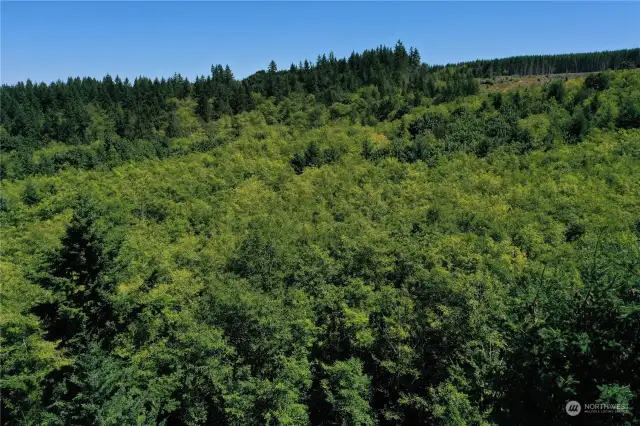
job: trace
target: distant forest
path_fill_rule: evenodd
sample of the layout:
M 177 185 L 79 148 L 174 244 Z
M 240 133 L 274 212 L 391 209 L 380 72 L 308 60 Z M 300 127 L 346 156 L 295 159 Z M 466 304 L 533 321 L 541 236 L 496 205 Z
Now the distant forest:
M 634 68 L 640 65 L 640 48 L 614 51 L 564 55 L 528 56 L 464 63 L 457 66 L 429 66 L 423 63 L 417 49 L 411 48 L 407 51 L 401 41 L 394 48 L 384 47 L 353 54 L 348 58 L 337 59 L 333 54 L 319 56 L 314 64 L 306 60 L 281 71 L 273 60 L 266 71 L 260 71 L 242 80 L 235 79 L 230 66 L 214 65 L 209 75 L 198 77 L 192 82 L 178 74 L 168 79 L 136 78 L 133 82 L 106 75 L 101 81 L 93 78 L 69 78 L 66 82 L 58 81 L 50 84 L 26 82 L 2 87 L 0 121 L 11 138 L 2 144 L 2 151 L 17 149 L 37 149 L 54 140 L 77 144 L 84 144 L 91 138 L 87 133 L 92 116 L 85 106 L 89 104 L 103 111 L 115 124 L 115 133 L 122 138 L 136 139 L 149 138 L 163 130 L 167 136 L 177 136 L 176 105 L 170 98 L 181 100 L 190 97 L 197 101 L 196 114 L 205 121 L 256 109 L 255 95 L 273 97 L 276 105 L 292 94 L 312 94 L 316 101 L 327 106 L 345 101 L 349 94 L 367 86 L 375 86 L 382 97 L 397 93 L 408 98 L 413 105 L 419 105 L 423 97 L 433 98 L 437 104 L 477 93 L 478 85 L 474 77 L 490 77 L 494 75 L 534 74 L 601 71 L 608 69 Z
M 489 60 L 479 60 L 457 64 L 471 69 L 475 77 L 490 77 L 498 75 L 534 75 L 564 73 L 576 73 L 623 69 L 630 69 L 640 67 L 640 48 L 585 53 L 550 55 L 535 55 L 519 56 Z

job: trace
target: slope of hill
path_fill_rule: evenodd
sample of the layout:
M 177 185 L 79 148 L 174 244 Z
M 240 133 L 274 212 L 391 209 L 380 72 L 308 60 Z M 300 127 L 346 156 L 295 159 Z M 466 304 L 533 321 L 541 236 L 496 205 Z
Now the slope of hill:
M 237 83 L 226 70 L 214 68 L 212 77 L 192 83 L 176 78 L 163 82 L 71 81 L 67 84 L 3 87 L 0 220 L 2 424 L 376 425 L 569 424 L 564 406 L 568 400 L 622 404 L 620 411 L 586 419 L 599 424 L 635 424 L 640 400 L 640 70 L 607 71 L 565 81 L 557 79 L 503 92 L 479 92 L 474 74 L 463 67 L 428 70 L 415 55 L 398 47 L 356 55 L 365 66 L 328 58 L 327 76 L 314 68 L 309 92 L 297 81 L 284 85 L 295 72 L 268 71 Z M 328 73 L 346 64 L 357 72 Z M 242 98 L 251 106 L 233 105 Z

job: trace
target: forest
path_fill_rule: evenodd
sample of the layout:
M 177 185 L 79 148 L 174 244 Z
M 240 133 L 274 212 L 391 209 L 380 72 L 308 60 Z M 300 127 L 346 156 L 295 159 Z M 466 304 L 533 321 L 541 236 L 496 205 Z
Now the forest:
M 400 43 L 337 59 L 332 53 L 280 70 L 275 62 L 245 79 L 236 79 L 228 66 L 213 65 L 209 74 L 191 81 L 177 74 L 166 79 L 73 78 L 48 84 L 27 82 L 1 88 L 0 131 L 0 380 L 2 425 L 449 425 L 640 425 L 640 49 L 567 55 L 527 56 L 440 66 L 423 64 L 419 52 Z M 526 87 L 486 90 L 480 79 L 552 74 Z M 568 415 L 564 405 L 574 400 L 584 404 L 618 404 L 615 413 Z

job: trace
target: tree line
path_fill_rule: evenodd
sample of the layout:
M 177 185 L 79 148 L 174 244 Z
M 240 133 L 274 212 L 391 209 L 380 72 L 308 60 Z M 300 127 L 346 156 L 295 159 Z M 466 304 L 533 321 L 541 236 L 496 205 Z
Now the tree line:
M 611 51 L 552 55 L 535 55 L 519 56 L 489 60 L 479 60 L 462 63 L 455 65 L 468 67 L 476 77 L 491 77 L 501 75 L 533 75 L 567 73 L 578 73 L 622 69 L 631 69 L 640 67 L 640 48 L 634 48 Z
M 170 100 L 193 98 L 197 103 L 196 114 L 205 122 L 256 108 L 254 94 L 274 98 L 276 105 L 292 94 L 311 94 L 319 102 L 327 106 L 345 101 L 349 94 L 367 86 L 375 86 L 383 96 L 398 92 L 419 104 L 424 96 L 444 103 L 458 97 L 477 93 L 478 85 L 474 77 L 500 75 L 596 71 L 636 66 L 640 61 L 640 49 L 633 49 L 583 54 L 516 57 L 490 61 L 476 61 L 452 67 L 429 66 L 423 63 L 417 49 L 407 49 L 399 41 L 393 49 L 383 46 L 339 59 L 332 54 L 319 56 L 314 64 L 306 60 L 281 71 L 273 60 L 266 71 L 260 71 L 242 80 L 236 80 L 229 66 L 215 65 L 208 76 L 199 76 L 192 82 L 178 74 L 166 79 L 136 78 L 133 82 L 108 75 L 101 80 L 90 78 L 70 78 L 65 82 L 59 81 L 49 84 L 27 81 L 11 86 L 3 85 L 0 95 L 3 107 L 0 113 L 0 122 L 13 141 L 4 143 L 1 149 L 5 151 L 17 148 L 28 150 L 39 148 L 53 140 L 78 145 L 95 139 L 96 133 L 91 127 L 93 117 L 112 127 L 114 134 L 127 139 L 144 139 L 160 133 L 176 137 L 176 104 Z

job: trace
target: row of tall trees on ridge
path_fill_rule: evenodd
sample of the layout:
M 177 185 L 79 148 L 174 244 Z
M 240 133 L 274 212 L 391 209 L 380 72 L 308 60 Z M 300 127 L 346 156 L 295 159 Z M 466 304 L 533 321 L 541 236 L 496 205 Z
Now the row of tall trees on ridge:
M 256 106 L 254 94 L 274 98 L 276 105 L 292 93 L 312 94 L 317 101 L 328 106 L 345 101 L 350 94 L 365 86 L 375 86 L 383 96 L 399 93 L 410 96 L 418 102 L 423 97 L 435 98 L 441 102 L 476 93 L 479 89 L 474 77 L 502 74 L 539 74 L 543 73 L 596 71 L 637 66 L 640 62 L 640 49 L 567 55 L 525 56 L 488 61 L 476 61 L 453 67 L 429 66 L 423 63 L 417 49 L 407 49 L 399 41 L 393 49 L 383 46 L 339 59 L 332 54 L 318 56 L 314 64 L 307 60 L 280 70 L 273 60 L 266 71 L 260 71 L 242 80 L 236 79 L 228 66 L 216 65 L 211 67 L 211 73 L 191 81 L 178 74 L 166 79 L 136 78 L 133 82 L 108 75 L 101 80 L 90 78 L 69 78 L 66 82 L 34 83 L 29 80 L 1 88 L 0 122 L 10 136 L 20 136 L 21 140 L 4 146 L 3 150 L 12 149 L 17 145 L 26 148 L 40 147 L 52 140 L 80 145 L 91 140 L 90 128 L 93 112 L 104 113 L 120 137 L 131 139 L 148 138 L 158 132 L 172 134 L 176 105 L 171 99 L 194 98 L 197 103 L 197 115 L 206 122 L 223 116 L 253 110 Z

